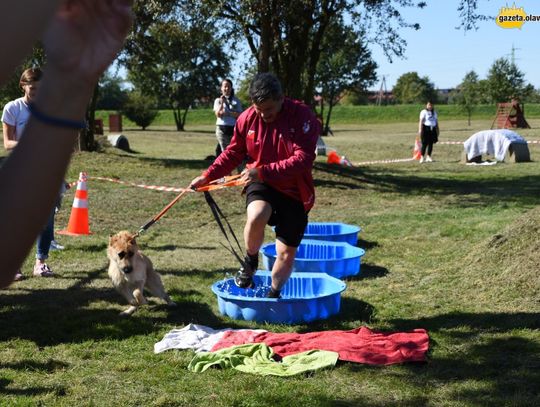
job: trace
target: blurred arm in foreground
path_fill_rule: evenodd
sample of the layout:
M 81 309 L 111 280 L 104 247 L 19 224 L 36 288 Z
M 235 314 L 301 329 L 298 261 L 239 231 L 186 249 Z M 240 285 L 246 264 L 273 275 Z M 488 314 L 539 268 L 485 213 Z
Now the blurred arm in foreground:
M 12 12 L 8 24 L 0 25 L 0 44 L 4 54 L 0 70 L 0 81 L 4 81 L 41 34 L 47 58 L 42 81 L 32 109 L 32 115 L 17 146 L 0 169 L 0 265 L 0 287 L 5 287 L 11 283 L 16 272 L 26 257 L 54 204 L 77 138 L 79 128 L 85 126 L 84 120 L 86 107 L 98 78 L 114 59 L 121 48 L 132 23 L 132 0 L 108 0 L 22 1 L 9 1 L 19 18 L 14 17 Z

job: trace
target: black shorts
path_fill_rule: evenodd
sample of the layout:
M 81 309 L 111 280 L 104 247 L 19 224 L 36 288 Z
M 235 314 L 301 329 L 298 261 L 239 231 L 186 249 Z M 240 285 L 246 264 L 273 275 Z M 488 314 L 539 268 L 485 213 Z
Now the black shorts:
M 246 207 L 253 201 L 261 200 L 269 203 L 272 208 L 272 213 L 267 225 L 275 226 L 276 239 L 288 246 L 293 247 L 298 247 L 304 235 L 304 232 L 308 222 L 308 215 L 302 203 L 286 195 L 263 183 L 252 183 L 247 186 L 246 191 Z

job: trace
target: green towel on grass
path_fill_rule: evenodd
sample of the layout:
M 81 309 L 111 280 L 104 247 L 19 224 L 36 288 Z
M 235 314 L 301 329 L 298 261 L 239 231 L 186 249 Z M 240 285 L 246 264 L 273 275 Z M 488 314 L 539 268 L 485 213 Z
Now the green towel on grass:
M 274 353 L 272 349 L 263 343 L 247 344 L 229 347 L 215 352 L 203 352 L 199 353 L 193 358 L 188 366 L 189 370 L 195 372 L 203 372 L 213 366 L 224 368 L 233 368 L 243 372 L 262 375 L 289 376 L 317 370 L 335 365 L 338 359 L 338 353 L 329 351 L 319 350 L 312 350 L 284 357 L 281 362 L 277 362 L 272 359 Z

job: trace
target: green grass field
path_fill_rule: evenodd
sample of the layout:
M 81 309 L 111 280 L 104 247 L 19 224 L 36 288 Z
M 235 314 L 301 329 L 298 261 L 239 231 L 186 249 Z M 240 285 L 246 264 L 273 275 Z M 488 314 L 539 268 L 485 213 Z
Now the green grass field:
M 88 181 L 91 236 L 57 238 L 67 250 L 52 253 L 49 263 L 58 276 L 51 279 L 29 278 L 0 292 L 0 406 L 374 406 L 540 406 L 540 281 L 540 144 L 530 144 L 532 162 L 478 167 L 460 164 L 461 146 L 437 144 L 433 156 L 436 162 L 422 165 L 411 162 L 343 168 L 327 165 L 324 157 L 317 157 L 314 172 L 318 200 L 309 217 L 313 221 L 334 221 L 360 225 L 359 246 L 366 249 L 360 275 L 348 279 L 339 314 L 327 320 L 295 326 L 250 323 L 220 316 L 210 285 L 236 270 L 235 259 L 221 246 L 222 236 L 201 195 L 189 194 L 138 240 L 143 251 L 151 258 L 178 307 L 171 309 L 154 300 L 129 319 L 119 318 L 118 313 L 126 307 L 125 300 L 114 291 L 107 275 L 106 245 L 110 234 L 123 229 L 135 231 L 176 195 L 93 180 Z M 192 322 L 218 328 L 262 328 L 275 332 L 304 332 L 365 326 L 389 332 L 425 328 L 431 337 L 427 363 L 377 367 L 341 362 L 334 368 L 291 378 L 264 377 L 227 370 L 212 369 L 204 373 L 192 373 L 187 370 L 193 351 L 170 351 L 155 355 L 152 346 L 170 330 Z M 79 153 L 74 156 L 67 177 L 72 182 L 82 170 L 90 176 L 117 177 L 127 182 L 184 187 L 209 164 L 203 158 L 213 152 L 215 140 L 213 125 L 197 125 L 182 134 L 165 125 L 143 132 L 129 127 L 124 130 L 133 151 L 129 154 L 109 147 L 104 153 Z M 354 162 L 411 157 L 416 125 L 409 123 L 335 125 L 334 135 L 324 141 Z M 240 236 L 245 218 L 243 199 L 235 188 L 212 194 Z M 467 125 L 462 120 L 442 123 L 441 141 L 462 141 L 479 129 L 490 128 L 490 118 Z M 74 192 L 69 191 L 57 219 L 57 229 L 66 228 Z M 540 140 L 540 120 L 532 119 L 532 129 L 519 132 L 530 140 Z M 33 253 L 22 270 L 30 276 Z M 273 240 L 268 228 L 267 241 Z

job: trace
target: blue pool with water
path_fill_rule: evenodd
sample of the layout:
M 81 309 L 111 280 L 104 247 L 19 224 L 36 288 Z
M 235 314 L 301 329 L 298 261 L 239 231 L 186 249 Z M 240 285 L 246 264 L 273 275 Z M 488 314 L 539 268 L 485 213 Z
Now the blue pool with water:
M 305 230 L 304 239 L 310 239 L 330 241 L 346 242 L 354 246 L 356 246 L 358 242 L 358 233 L 362 230 L 359 226 L 342 223 L 332 222 L 309 222 Z
M 255 289 L 243 289 L 236 286 L 232 277 L 226 278 L 213 284 L 212 291 L 216 294 L 220 313 L 234 319 L 262 322 L 291 324 L 308 322 L 327 318 L 338 313 L 340 308 L 341 293 L 346 287 L 345 282 L 323 273 L 293 273 L 283 288 L 279 299 L 266 298 L 266 294 L 270 290 L 271 278 L 271 272 L 258 270 L 254 277 Z
M 361 266 L 361 258 L 366 252 L 362 249 L 343 242 L 325 241 L 304 239 L 298 248 L 293 268 L 294 272 L 313 272 L 326 273 L 336 278 L 343 278 L 360 274 Z M 271 270 L 276 259 L 276 243 L 267 243 L 260 249 L 263 256 L 263 265 L 267 270 Z

